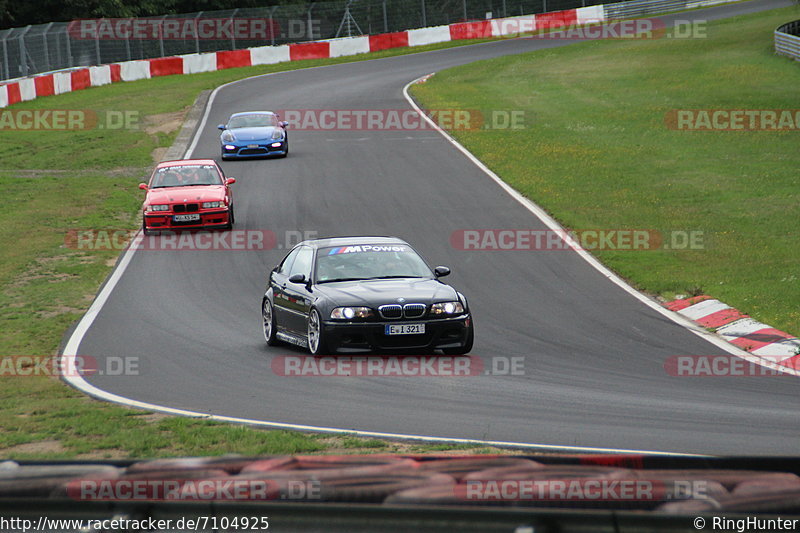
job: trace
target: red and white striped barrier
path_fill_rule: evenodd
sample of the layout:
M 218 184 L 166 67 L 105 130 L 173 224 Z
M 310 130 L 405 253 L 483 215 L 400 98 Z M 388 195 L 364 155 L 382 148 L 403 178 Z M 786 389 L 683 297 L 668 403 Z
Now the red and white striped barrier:
M 448 25 L 423 28 L 391 33 L 234 50 L 130 61 L 35 76 L 0 85 L 0 108 L 41 97 L 55 95 L 121 81 L 132 81 L 161 76 L 189 74 L 281 62 L 348 56 L 402 47 L 412 47 L 463 39 L 494 38 L 529 32 L 544 28 L 555 28 L 568 25 L 605 21 L 602 4 L 577 9 L 533 15 L 456 23 Z
M 668 302 L 665 306 L 704 327 L 713 330 L 729 342 L 746 351 L 775 363 L 796 369 L 800 368 L 800 340 L 796 337 L 757 321 L 720 301 L 705 295 Z

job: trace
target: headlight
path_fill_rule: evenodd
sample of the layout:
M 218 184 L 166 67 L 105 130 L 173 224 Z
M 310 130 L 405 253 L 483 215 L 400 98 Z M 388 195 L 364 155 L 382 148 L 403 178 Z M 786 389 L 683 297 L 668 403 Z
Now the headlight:
M 274 129 L 272 135 L 272 140 L 276 140 L 284 138 L 283 137 L 283 135 L 281 131 L 277 129 Z
M 223 207 L 225 206 L 224 202 L 220 201 L 213 201 L 211 202 L 203 202 L 202 204 L 202 208 L 218 208 Z
M 371 309 L 367 307 L 338 307 L 333 309 L 330 316 L 331 319 L 339 319 L 350 320 L 356 318 L 362 319 L 370 317 L 374 314 Z
M 450 302 L 446 302 L 436 303 L 432 305 L 431 310 L 431 314 L 436 315 L 446 315 L 459 314 L 464 312 L 464 306 L 459 302 L 454 301 Z
M 229 131 L 225 131 L 222 135 L 222 140 L 226 142 L 231 142 L 235 140 L 235 138 L 233 134 Z
M 147 211 L 168 211 L 170 207 L 171 206 L 167 205 L 160 204 L 158 205 L 148 205 L 146 208 Z

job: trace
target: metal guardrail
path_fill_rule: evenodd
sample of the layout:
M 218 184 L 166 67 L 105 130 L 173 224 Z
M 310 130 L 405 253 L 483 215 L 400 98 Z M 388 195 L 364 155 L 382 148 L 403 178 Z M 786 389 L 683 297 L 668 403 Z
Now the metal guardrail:
M 796 60 L 800 61 L 800 20 L 796 20 L 785 24 L 777 28 L 774 33 L 775 52 L 780 55 L 790 57 Z
M 303 4 L 281 5 L 259 8 L 213 11 L 133 19 L 105 19 L 54 23 L 0 30 L 0 80 L 8 80 L 45 72 L 125 61 L 264 46 L 359 35 L 386 33 L 473 20 L 533 14 L 596 5 L 603 0 L 327 0 Z M 242 35 L 223 36 L 221 30 L 210 37 L 186 36 L 180 32 L 204 21 L 217 29 L 227 21 L 258 22 L 260 31 Z M 82 31 L 84 23 L 90 24 L 104 24 L 107 31 L 100 30 L 95 38 Z M 125 38 L 123 30 L 137 22 L 144 22 L 144 32 Z M 164 24 L 175 24 L 179 29 L 171 35 L 164 36 Z
M 94 37 L 82 31 L 84 21 L 61 22 L 0 30 L 0 81 L 60 70 L 119 62 L 196 53 L 211 52 L 351 36 L 394 32 L 466 21 L 544 13 L 602 4 L 603 0 L 327 0 L 321 2 L 219 11 L 208 11 L 178 15 L 133 19 L 99 19 L 88 23 L 105 24 L 107 32 L 99 30 Z M 695 0 L 632 0 L 603 5 L 606 20 L 612 20 L 657 14 L 700 6 L 704 2 Z M 211 37 L 185 36 L 179 32 L 205 21 L 218 28 L 227 21 L 259 22 L 260 34 L 222 36 L 216 33 Z M 120 24 L 129 26 L 143 21 L 146 35 L 124 36 Z M 176 24 L 178 34 L 164 35 L 165 25 Z M 788 46 L 797 47 L 794 41 Z
M 634 0 L 603 5 L 606 18 L 610 20 L 622 19 L 646 15 L 656 14 L 685 9 L 687 8 L 687 4 L 697 2 L 687 2 L 687 0 Z

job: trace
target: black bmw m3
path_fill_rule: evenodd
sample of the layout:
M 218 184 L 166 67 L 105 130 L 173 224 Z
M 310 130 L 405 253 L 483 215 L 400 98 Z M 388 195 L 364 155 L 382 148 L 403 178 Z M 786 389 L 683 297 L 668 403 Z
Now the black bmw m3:
M 473 322 L 465 296 L 439 279 L 451 273 L 449 268 L 442 266 L 431 269 L 409 244 L 396 237 L 364 237 L 327 238 L 304 241 L 294 247 L 271 273 L 262 302 L 263 331 L 267 344 L 274 345 L 282 341 L 308 348 L 314 355 L 412 350 L 421 353 L 430 353 L 438 349 L 449 355 L 466 354 L 472 349 L 474 336 Z

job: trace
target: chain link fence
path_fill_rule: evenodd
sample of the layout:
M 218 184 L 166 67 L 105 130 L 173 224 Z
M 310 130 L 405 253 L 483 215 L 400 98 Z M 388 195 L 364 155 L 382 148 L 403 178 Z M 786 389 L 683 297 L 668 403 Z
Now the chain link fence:
M 220 11 L 210 11 L 159 17 L 131 19 L 89 19 L 0 30 L 0 79 L 7 80 L 55 70 L 133 60 L 196 53 L 218 51 L 367 34 L 385 33 L 472 20 L 532 14 L 576 8 L 601 3 L 594 0 L 335 0 L 322 2 Z

